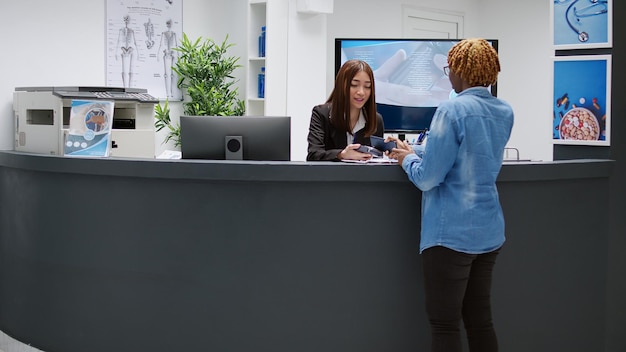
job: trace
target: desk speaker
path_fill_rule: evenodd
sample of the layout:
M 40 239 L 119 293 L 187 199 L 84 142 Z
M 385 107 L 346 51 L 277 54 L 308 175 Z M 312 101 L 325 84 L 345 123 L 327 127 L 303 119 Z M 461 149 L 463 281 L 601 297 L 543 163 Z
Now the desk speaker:
M 243 143 L 242 136 L 225 136 L 225 160 L 243 160 Z

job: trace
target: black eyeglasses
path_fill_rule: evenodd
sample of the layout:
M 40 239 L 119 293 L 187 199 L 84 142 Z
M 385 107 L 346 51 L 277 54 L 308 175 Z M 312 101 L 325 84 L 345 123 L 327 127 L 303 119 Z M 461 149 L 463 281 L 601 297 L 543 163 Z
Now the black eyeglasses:
M 444 74 L 447 76 L 449 76 L 450 69 L 449 66 L 444 66 L 443 69 Z

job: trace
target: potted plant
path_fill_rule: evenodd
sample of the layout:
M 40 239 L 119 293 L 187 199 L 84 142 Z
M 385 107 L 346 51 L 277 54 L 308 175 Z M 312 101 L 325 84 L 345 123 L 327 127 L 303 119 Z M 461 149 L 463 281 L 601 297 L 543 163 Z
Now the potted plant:
M 233 85 L 237 82 L 233 75 L 234 70 L 241 67 L 238 63 L 239 57 L 227 56 L 227 50 L 235 44 L 228 43 L 228 35 L 220 45 L 210 38 L 204 39 L 200 37 L 194 41 L 190 40 L 184 32 L 183 37 L 178 47 L 173 48 L 180 54 L 172 70 L 178 75 L 177 85 L 184 93 L 183 109 L 184 115 L 207 116 L 240 116 L 245 114 L 245 102 L 239 98 L 238 89 Z M 169 131 L 164 143 L 173 140 L 176 147 L 180 146 L 180 124 L 173 125 L 169 115 L 169 102 L 166 100 L 163 106 L 159 103 L 155 108 L 155 125 L 157 132 L 167 127 Z

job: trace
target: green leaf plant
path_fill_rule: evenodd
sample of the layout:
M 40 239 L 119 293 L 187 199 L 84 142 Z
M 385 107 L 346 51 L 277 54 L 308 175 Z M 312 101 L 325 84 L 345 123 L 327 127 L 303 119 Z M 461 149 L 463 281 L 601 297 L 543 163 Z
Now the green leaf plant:
M 210 38 L 204 39 L 200 37 L 193 42 L 184 32 L 180 43 L 174 50 L 179 52 L 178 59 L 172 69 L 178 75 L 177 86 L 184 92 L 183 110 L 185 115 L 202 116 L 240 116 L 245 114 L 245 102 L 238 97 L 238 89 L 233 85 L 237 82 L 234 78 L 233 72 L 242 66 L 238 63 L 239 57 L 227 56 L 227 52 L 234 44 L 228 42 L 228 35 L 220 45 Z M 163 107 L 160 103 L 155 107 L 155 126 L 158 132 L 167 126 L 169 131 L 164 143 L 173 140 L 176 146 L 180 146 L 180 124 L 172 125 L 169 115 L 168 100 Z
M 167 143 L 171 140 L 174 141 L 176 147 L 180 147 L 180 128 L 179 124 L 174 125 L 171 123 L 170 114 L 169 102 L 170 101 L 166 100 L 163 106 L 159 103 L 155 108 L 155 116 L 156 120 L 155 125 L 156 131 L 161 131 L 162 129 L 167 127 L 169 131 L 163 143 Z

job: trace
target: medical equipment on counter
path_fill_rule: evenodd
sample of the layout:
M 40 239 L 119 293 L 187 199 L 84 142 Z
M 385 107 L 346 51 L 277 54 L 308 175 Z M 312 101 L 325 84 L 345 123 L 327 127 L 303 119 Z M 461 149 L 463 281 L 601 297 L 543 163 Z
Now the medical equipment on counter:
M 148 94 L 146 89 L 132 88 L 92 87 L 17 87 L 14 93 L 13 106 L 15 121 L 15 139 L 14 150 L 19 151 L 55 155 L 64 155 L 64 144 L 68 131 L 71 105 L 73 100 L 105 100 L 114 102 L 114 110 L 111 135 L 112 144 L 111 157 L 155 158 L 155 152 L 154 106 L 158 103 L 158 99 Z

